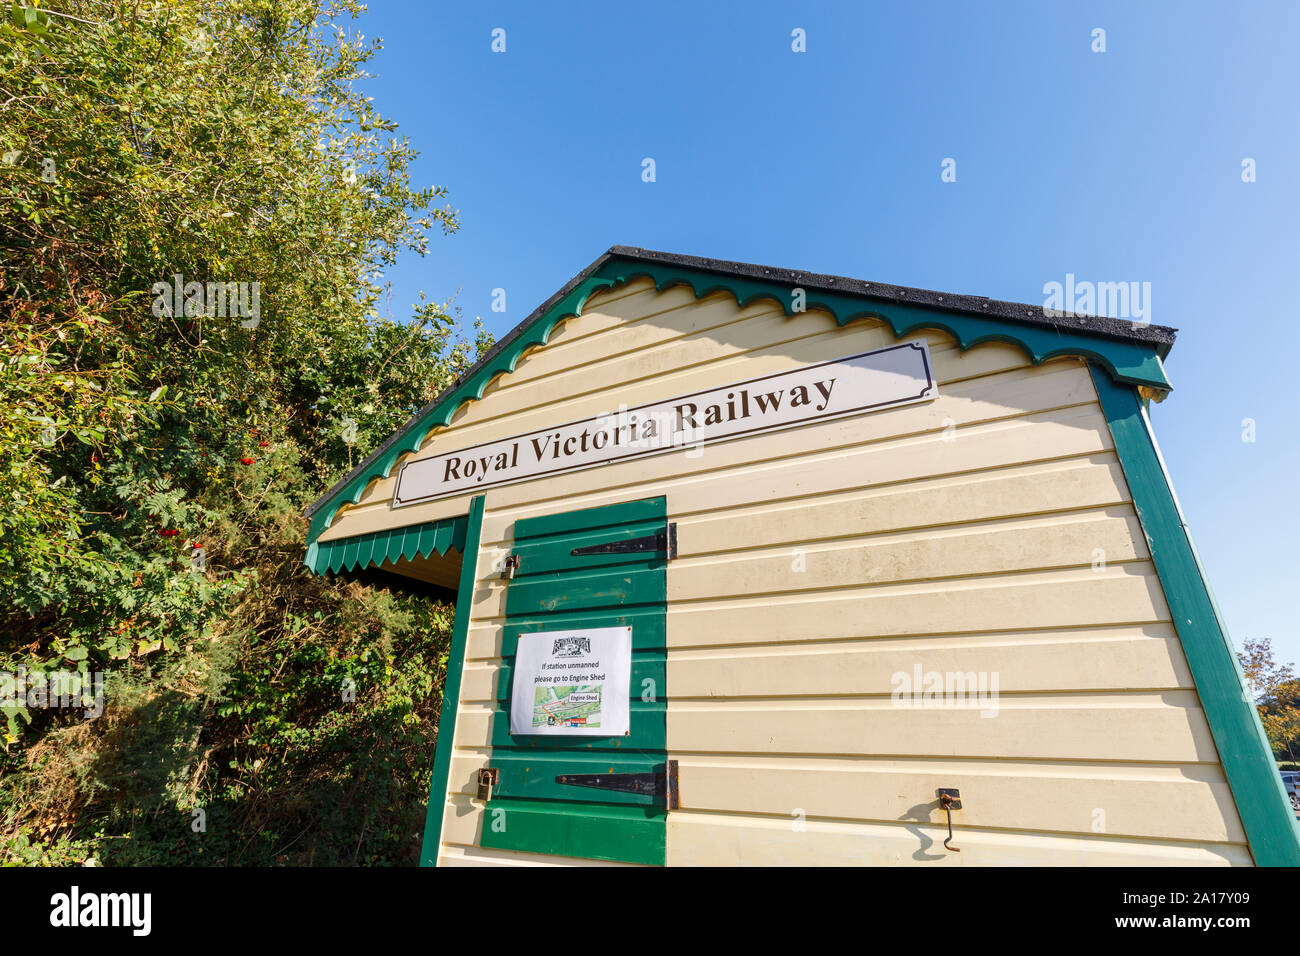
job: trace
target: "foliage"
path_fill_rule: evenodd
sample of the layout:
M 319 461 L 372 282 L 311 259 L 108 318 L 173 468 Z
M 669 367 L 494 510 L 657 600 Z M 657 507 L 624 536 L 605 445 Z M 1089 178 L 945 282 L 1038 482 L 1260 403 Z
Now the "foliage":
M 0 859 L 33 864 L 97 857 L 101 862 L 397 862 L 414 858 L 449 633 L 449 608 L 353 583 L 313 579 L 302 566 L 306 505 L 468 366 L 489 340 L 463 341 L 449 309 L 421 301 L 408 322 L 379 316 L 383 270 L 402 250 L 425 254 L 428 230 L 459 227 L 442 188 L 414 189 L 408 172 L 417 153 L 359 88 L 378 44 L 349 29 L 364 9 L 354 0 L 70 0 L 48 9 L 16 5 L 0 28 L 0 504 L 0 671 L 106 673 L 104 716 L 86 721 L 69 710 L 5 704 L 0 772 Z M 212 297 L 212 283 L 244 283 L 238 300 Z M 345 677 L 356 683 L 355 703 L 340 696 Z
M 1300 679 L 1296 678 L 1293 664 L 1280 664 L 1275 661 L 1270 638 L 1247 640 L 1238 655 L 1244 674 L 1254 696 L 1264 729 L 1276 756 L 1285 752 L 1293 762 L 1296 758 L 1292 748 L 1300 736 Z

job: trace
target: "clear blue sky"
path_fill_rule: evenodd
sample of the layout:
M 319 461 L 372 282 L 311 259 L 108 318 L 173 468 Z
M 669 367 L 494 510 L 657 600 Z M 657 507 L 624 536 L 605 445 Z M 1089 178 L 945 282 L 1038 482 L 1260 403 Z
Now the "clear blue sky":
M 612 244 L 627 244 L 1040 304 L 1044 283 L 1065 278 L 1152 283 L 1150 321 L 1181 329 L 1167 366 L 1176 391 L 1151 416 L 1232 638 L 1271 637 L 1282 658 L 1300 663 L 1297 486 L 1300 367 L 1292 356 L 1300 195 L 1299 57 L 1300 5 L 1293 3 L 746 3 L 554 4 L 374 0 L 358 28 L 385 41 L 367 89 L 422 153 L 413 170 L 416 185 L 446 184 L 464 225 L 455 237 L 431 236 L 429 257 L 406 256 L 389 272 L 392 314 L 404 317 L 421 290 L 437 301 L 458 292 L 461 309 L 500 336 Z M 957 182 L 941 183 L 941 161 L 956 159 Z M 491 312 L 492 289 L 505 288 L 507 312 Z M 641 182 L 644 157 L 656 159 L 657 182 Z M 491 52 L 492 29 L 506 30 L 506 53 Z M 1257 182 L 1242 183 L 1242 159 L 1256 160 Z M 806 30 L 807 53 L 790 50 L 794 28 Z M 1092 30 L 1105 29 L 1106 53 L 1093 53 Z M 1241 441 L 1245 418 L 1256 421 L 1256 442 Z

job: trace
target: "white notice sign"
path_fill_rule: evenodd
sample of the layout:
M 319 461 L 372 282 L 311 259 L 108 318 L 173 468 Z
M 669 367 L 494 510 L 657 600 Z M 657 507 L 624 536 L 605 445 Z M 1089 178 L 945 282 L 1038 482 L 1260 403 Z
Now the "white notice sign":
M 512 682 L 510 721 L 510 734 L 584 736 L 624 736 L 629 730 L 629 706 L 632 633 L 630 626 L 523 634 L 519 637 Z
M 631 408 L 625 406 L 594 417 L 465 448 L 441 451 L 431 457 L 406 462 L 398 472 L 392 506 L 396 507 L 615 462 L 632 457 L 677 451 L 763 432 L 933 400 L 938 392 L 926 342 L 917 340 Z

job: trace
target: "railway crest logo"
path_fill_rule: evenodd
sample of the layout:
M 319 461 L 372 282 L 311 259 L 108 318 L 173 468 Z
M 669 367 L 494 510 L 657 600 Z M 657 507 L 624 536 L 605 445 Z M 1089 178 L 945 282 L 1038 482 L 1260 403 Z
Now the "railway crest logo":
M 585 637 L 566 637 L 557 639 L 553 642 L 552 657 L 578 657 L 591 654 L 590 639 Z

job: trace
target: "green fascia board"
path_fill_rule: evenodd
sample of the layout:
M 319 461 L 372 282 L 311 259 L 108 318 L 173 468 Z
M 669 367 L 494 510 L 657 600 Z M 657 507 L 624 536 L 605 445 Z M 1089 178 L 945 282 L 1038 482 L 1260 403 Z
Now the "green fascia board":
M 417 556 L 427 557 L 435 551 L 442 555 L 455 548 L 464 554 L 468 520 L 465 515 L 417 525 L 392 529 L 324 542 L 314 541 L 309 548 L 305 563 L 314 574 L 337 573 L 342 570 L 364 569 L 370 565 L 381 566 L 386 562 L 394 563 L 400 558 L 412 559 Z
M 1077 355 L 1099 362 L 1121 381 L 1148 386 L 1163 393 L 1171 389 L 1154 344 L 1141 344 L 1086 333 L 1024 325 L 1009 320 L 893 303 L 878 303 L 860 295 L 813 290 L 806 293 L 803 311 L 819 308 L 833 313 L 840 327 L 860 318 L 873 318 L 887 323 L 898 338 L 924 328 L 940 329 L 954 336 L 962 352 L 988 341 L 1000 341 L 1020 347 L 1036 365 L 1062 355 Z M 732 294 L 742 308 L 763 297 L 780 303 L 787 316 L 795 315 L 793 286 L 728 275 L 713 275 L 672 265 L 613 259 L 604 265 L 596 274 L 612 277 L 616 286 L 642 277 L 651 278 L 659 292 L 678 283 L 691 287 L 697 299 L 720 291 Z
M 451 645 L 448 652 L 442 700 L 421 856 L 421 866 L 435 866 L 441 841 L 441 829 L 445 807 L 459 699 L 476 576 L 477 561 L 484 510 L 484 495 L 477 495 L 471 501 L 465 523 L 462 566 L 459 581 Z
M 1089 365 L 1151 555 L 1256 864 L 1260 866 L 1300 866 L 1300 833 L 1257 710 L 1202 567 L 1164 465 L 1143 401 L 1132 384 L 1116 382 L 1105 370 Z
M 716 292 L 730 293 L 741 307 L 763 297 L 775 300 L 789 316 L 795 314 L 791 283 L 764 281 L 668 263 L 652 263 L 613 256 L 602 263 L 510 340 L 508 345 L 477 368 L 438 403 L 408 423 L 384 452 L 340 488 L 313 513 L 307 536 L 307 565 L 314 566 L 316 541 L 344 503 L 357 503 L 370 483 L 390 476 L 400 456 L 418 451 L 431 429 L 448 426 L 462 404 L 480 399 L 488 385 L 500 375 L 513 372 L 525 351 L 547 344 L 555 328 L 566 319 L 580 315 L 590 295 L 643 277 L 651 279 L 659 291 L 681 283 L 691 288 L 697 299 Z M 805 309 L 821 308 L 831 312 L 841 326 L 860 318 L 874 318 L 887 323 L 898 337 L 928 327 L 952 334 L 962 351 L 993 340 L 1021 348 L 1035 365 L 1063 355 L 1081 356 L 1103 365 L 1119 382 L 1145 386 L 1163 394 L 1171 390 L 1155 344 L 1146 344 L 1064 329 L 1049 329 L 1003 319 L 902 304 L 877 302 L 866 296 L 813 290 L 807 294 Z

